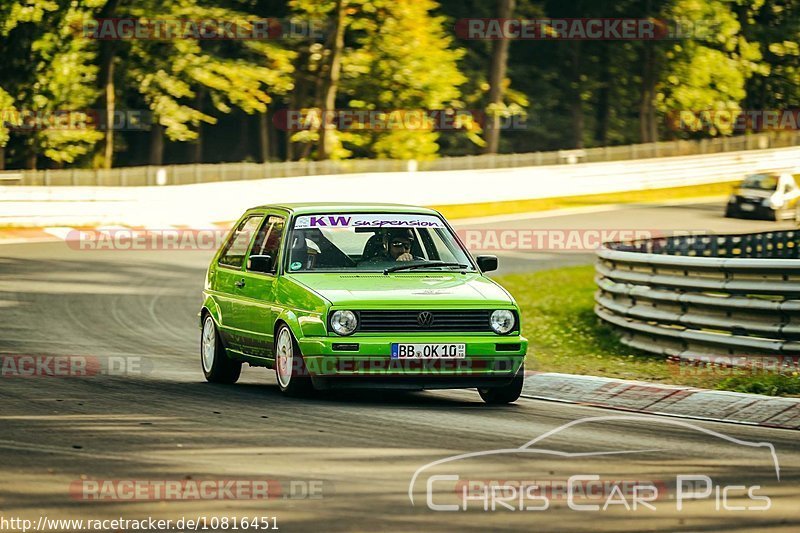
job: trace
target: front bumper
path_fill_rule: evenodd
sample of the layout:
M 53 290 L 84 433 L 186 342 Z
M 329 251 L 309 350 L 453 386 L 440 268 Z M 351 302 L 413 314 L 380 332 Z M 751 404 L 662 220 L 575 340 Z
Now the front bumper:
M 771 219 L 775 217 L 775 210 L 770 206 L 765 206 L 760 203 L 751 203 L 739 201 L 738 202 L 729 204 L 728 211 L 730 215 L 740 218 Z M 747 208 L 743 208 L 744 205 L 752 206 Z
M 527 350 L 528 340 L 520 336 L 477 335 L 393 336 L 375 336 L 329 337 L 308 337 L 298 340 L 307 371 L 317 388 L 385 388 L 408 389 L 464 388 L 500 386 L 510 383 L 522 367 Z M 398 343 L 465 343 L 466 355 L 464 359 L 392 359 L 391 354 L 391 344 Z M 348 350 L 335 349 L 334 345 L 347 345 Z

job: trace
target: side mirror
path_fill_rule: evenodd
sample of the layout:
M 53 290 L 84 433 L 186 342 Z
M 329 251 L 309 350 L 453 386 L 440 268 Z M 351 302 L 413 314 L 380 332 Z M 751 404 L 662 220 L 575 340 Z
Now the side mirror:
M 273 257 L 270 255 L 253 255 L 248 258 L 247 270 L 252 272 L 273 273 Z
M 478 266 L 482 272 L 487 272 L 497 270 L 498 266 L 498 258 L 493 255 L 481 255 L 476 258 Z

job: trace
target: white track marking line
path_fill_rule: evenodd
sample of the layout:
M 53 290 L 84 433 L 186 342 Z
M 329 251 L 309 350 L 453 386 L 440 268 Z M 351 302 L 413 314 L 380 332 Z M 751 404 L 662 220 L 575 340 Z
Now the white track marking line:
M 96 228 L 95 227 L 96 231 L 106 232 L 125 231 L 132 231 L 132 227 L 117 225 L 108 225 L 106 226 L 100 226 Z
M 59 227 L 47 227 L 43 228 L 43 231 L 48 234 L 58 238 L 62 240 L 67 240 L 68 236 L 73 235 L 74 237 L 75 228 L 69 227 L 57 226 Z

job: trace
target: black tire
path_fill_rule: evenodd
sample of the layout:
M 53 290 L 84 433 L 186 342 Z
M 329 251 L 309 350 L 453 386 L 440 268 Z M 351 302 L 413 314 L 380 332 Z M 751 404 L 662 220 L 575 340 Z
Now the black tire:
M 234 384 L 239 378 L 241 373 L 242 363 L 229 358 L 219 336 L 218 330 L 214 321 L 211 315 L 207 315 L 204 320 L 201 336 L 201 347 L 200 351 L 201 367 L 207 381 L 214 383 Z M 210 332 L 211 338 L 207 338 L 207 332 Z
M 301 396 L 308 395 L 313 389 L 313 385 L 298 344 L 288 325 L 283 322 L 278 329 L 275 336 L 275 362 L 274 367 L 279 388 L 283 393 L 292 396 Z M 290 362 L 291 374 L 285 373 L 280 359 L 285 356 L 283 349 L 291 346 Z
M 737 211 L 733 206 L 728 205 L 725 210 L 724 216 L 727 218 L 732 218 L 736 217 L 737 213 L 738 209 Z
M 479 394 L 486 404 L 494 405 L 503 404 L 507 404 L 515 402 L 520 396 L 523 388 L 525 375 L 524 374 L 524 363 L 515 376 L 512 382 L 504 386 L 478 389 Z

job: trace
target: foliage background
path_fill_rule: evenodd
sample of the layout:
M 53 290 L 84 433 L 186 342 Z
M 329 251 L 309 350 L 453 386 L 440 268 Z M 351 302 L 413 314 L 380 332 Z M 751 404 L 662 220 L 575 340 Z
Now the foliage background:
M 105 167 L 135 165 L 343 158 L 425 159 L 486 152 L 488 130 L 473 123 L 452 131 L 430 128 L 369 131 L 324 129 L 289 133 L 276 126 L 275 115 L 288 109 L 355 109 L 380 111 L 398 109 L 473 110 L 524 117 L 525 129 L 501 131 L 497 151 L 506 153 L 600 146 L 735 134 L 723 125 L 698 131 L 675 131 L 668 126 L 670 116 L 680 110 L 790 109 L 800 107 L 800 0 L 495 0 L 15 0 L 1 0 L 0 5 L 0 168 Z M 694 32 L 680 39 L 643 41 L 507 40 L 505 54 L 497 53 L 498 41 L 460 39 L 454 28 L 460 19 L 496 17 L 505 12 L 516 18 L 647 18 L 680 23 Z M 266 40 L 97 40 L 84 37 L 82 25 L 96 18 L 113 18 L 253 21 L 268 18 L 319 22 L 322 36 L 296 36 Z M 132 131 L 101 127 L 14 129 L 12 119 L 18 111 L 47 114 L 66 110 L 74 114 L 129 110 L 145 111 L 153 126 Z

